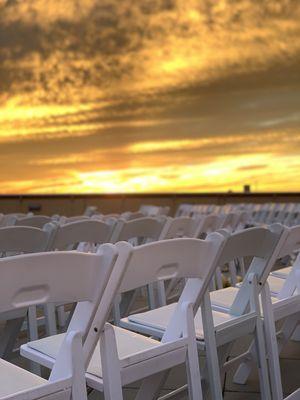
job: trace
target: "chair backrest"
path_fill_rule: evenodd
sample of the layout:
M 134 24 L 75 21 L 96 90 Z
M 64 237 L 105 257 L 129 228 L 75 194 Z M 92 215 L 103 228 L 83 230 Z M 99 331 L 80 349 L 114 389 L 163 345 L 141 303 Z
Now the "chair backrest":
M 191 204 L 181 203 L 178 207 L 175 214 L 175 217 L 187 217 L 191 215 L 194 206 Z
M 84 215 L 90 217 L 96 213 L 97 211 L 97 206 L 87 206 L 84 212 Z
M 138 287 L 144 286 L 156 281 L 175 278 L 188 278 L 197 283 L 197 290 L 191 291 L 188 296 L 188 300 L 192 303 L 205 292 L 216 266 L 215 263 L 218 255 L 221 250 L 225 240 L 222 235 L 216 233 L 211 235 L 205 240 L 186 238 L 173 239 L 150 243 L 135 247 L 127 242 L 118 242 L 116 246 L 119 255 L 106 288 L 101 302 L 92 325 L 93 329 L 90 330 L 86 344 L 85 350 L 87 354 L 93 349 L 98 338 L 94 332 L 101 331 L 107 319 L 109 311 L 113 304 L 114 299 L 117 293 L 132 290 Z
M 32 215 L 31 213 L 26 214 L 22 213 L 11 213 L 7 214 L 4 214 L 1 223 L 1 227 L 9 226 L 14 225 L 15 222 L 17 218 L 24 218 L 24 217 Z
M 190 237 L 190 238 L 194 237 L 201 220 L 188 217 L 178 217 L 176 218 L 169 218 L 165 224 L 159 238 L 161 240 L 178 238 L 183 237 Z
M 197 278 L 204 281 L 211 277 L 211 260 L 219 250 L 220 246 L 224 239 L 221 234 L 215 234 L 204 240 L 189 238 L 180 238 L 150 243 L 132 248 L 128 263 L 127 268 L 119 288 L 119 292 L 125 292 L 148 284 L 157 281 L 175 278 Z M 124 242 L 120 242 L 116 244 L 118 249 L 124 246 L 129 246 Z
M 0 259 L 0 313 L 13 311 L 35 305 L 49 303 L 78 303 L 67 333 L 80 333 L 84 342 L 112 272 L 118 253 L 115 246 L 106 243 L 96 254 L 73 252 L 53 252 L 29 254 Z M 58 357 L 50 376 L 55 376 L 60 368 L 57 364 L 64 364 L 65 360 Z M 86 366 L 89 362 L 89 358 L 86 358 Z M 64 340 L 68 341 L 68 334 Z M 64 343 L 61 348 L 64 352 Z M 88 356 L 90 357 L 93 349 Z
M 23 226 L 8 226 L 6 227 L 0 228 L 0 252 L 2 256 L 6 253 L 31 253 L 40 252 L 48 250 L 53 238 L 53 236 L 55 233 L 55 227 L 53 226 L 44 227 L 43 229 L 33 227 Z
M 281 247 L 285 241 L 288 230 L 279 224 L 275 224 L 267 228 L 252 228 L 237 232 L 228 237 L 222 256 L 220 258 L 219 265 L 223 265 L 236 259 L 242 259 L 250 256 L 252 260 L 248 269 L 246 275 L 230 309 L 231 314 L 236 315 L 242 315 L 248 308 L 250 300 L 251 292 L 248 282 L 249 275 L 254 274 L 259 284 L 258 288 L 262 288 L 267 279 L 272 268 L 275 262 L 279 257 Z
M 20 218 L 16 218 L 15 223 L 14 221 L 14 226 L 27 226 L 32 227 L 41 228 L 46 224 L 52 221 L 52 218 L 48 216 L 38 215 L 34 215 L 32 216 L 24 217 Z
M 297 288 L 297 280 L 298 280 L 296 272 L 300 270 L 300 252 L 299 254 L 300 246 L 300 226 L 295 226 L 293 227 L 287 228 L 287 235 L 286 239 L 281 248 L 279 253 L 278 258 L 283 258 L 290 255 L 294 253 L 298 253 L 296 258 L 292 264 L 292 269 L 290 273 L 284 281 L 284 284 L 277 296 L 280 300 L 293 295 Z
M 245 211 L 243 211 L 239 213 L 239 216 L 236 228 L 236 230 L 244 229 L 250 221 L 250 216 L 249 212 Z
M 74 252 L 48 252 L 19 255 L 0 259 L 0 269 L 1 273 L 0 288 L 0 312 L 11 311 L 15 309 L 51 302 L 79 302 L 84 301 L 95 302 L 99 297 L 99 287 L 107 283 L 112 266 L 112 262 L 115 258 L 117 253 L 113 246 L 110 249 L 110 263 L 107 262 L 107 257 L 103 253 L 93 254 Z
M 230 213 L 226 214 L 225 218 L 220 228 L 223 229 L 230 230 L 228 231 L 233 232 L 237 226 L 239 219 L 239 213 L 233 212 L 228 212 Z
M 114 226 L 113 225 L 99 220 L 93 219 L 84 220 L 73 222 L 58 226 L 54 237 L 51 245 L 53 250 L 64 250 L 71 246 L 75 246 L 81 243 L 100 244 L 104 243 L 109 242 L 111 237 Z
M 123 220 L 125 219 L 120 219 L 117 224 L 112 235 L 111 242 L 115 243 L 119 241 L 128 241 L 136 238 L 139 244 L 144 243 L 147 241 L 152 240 L 150 241 L 158 240 L 161 233 L 164 225 L 166 221 L 165 217 L 145 217 L 129 221 Z
M 221 226 L 223 222 L 223 216 L 218 215 L 214 214 L 208 214 L 201 219 L 196 232 L 195 233 L 195 237 L 200 238 L 201 238 L 210 233 L 217 231 Z
M 170 209 L 167 205 L 166 207 L 150 205 L 141 205 L 139 209 L 139 211 L 145 215 L 145 216 L 152 217 L 163 215 L 167 215 L 169 212 Z

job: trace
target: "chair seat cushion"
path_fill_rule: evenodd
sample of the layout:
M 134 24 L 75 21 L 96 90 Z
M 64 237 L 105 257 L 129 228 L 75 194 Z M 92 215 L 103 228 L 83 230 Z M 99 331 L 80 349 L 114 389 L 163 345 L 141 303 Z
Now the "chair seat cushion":
M 210 292 L 210 297 L 212 306 L 220 307 L 226 309 L 230 309 L 237 294 L 239 290 L 238 288 L 234 287 L 228 287 L 226 288 Z
M 167 326 L 170 321 L 171 317 L 175 310 L 177 303 L 173 303 L 166 306 L 162 307 L 142 313 L 130 315 L 127 319 L 131 322 L 152 328 L 156 329 L 163 332 Z M 236 320 L 240 317 L 234 316 L 229 314 L 216 311 L 212 311 L 214 323 L 214 326 L 217 327 L 234 320 Z M 201 311 L 198 311 L 195 317 L 196 336 L 198 340 L 203 340 L 204 338 L 202 319 L 201 315 Z
M 267 280 L 269 285 L 270 289 L 272 295 L 280 293 L 281 289 L 282 289 L 285 282 L 285 279 L 283 279 L 279 277 L 270 275 Z
M 16 394 L 20 392 L 35 388 L 39 386 L 42 386 L 48 382 L 48 381 L 44 379 L 2 359 L 0 359 L 0 399 L 10 395 Z
M 121 328 L 115 327 L 114 328 L 119 359 L 125 359 L 154 348 L 156 348 L 162 344 L 160 342 Z M 65 333 L 48 337 L 35 341 L 27 343 L 27 346 L 51 358 L 56 359 L 58 353 L 65 336 Z M 98 377 L 102 377 L 102 370 L 100 354 L 100 344 L 98 343 L 92 356 L 87 372 Z
M 271 275 L 274 276 L 284 279 L 286 279 L 288 275 L 289 275 L 292 270 L 292 267 L 284 267 L 286 268 L 279 269 L 272 272 Z
M 230 310 L 234 300 L 239 290 L 239 287 L 230 287 L 210 292 L 210 296 L 212 307 L 222 312 L 222 308 L 226 313 L 226 310 Z M 277 302 L 276 296 L 280 291 L 284 284 L 284 280 L 280 278 L 273 276 L 268 276 L 268 284 L 269 284 L 272 297 L 272 303 Z

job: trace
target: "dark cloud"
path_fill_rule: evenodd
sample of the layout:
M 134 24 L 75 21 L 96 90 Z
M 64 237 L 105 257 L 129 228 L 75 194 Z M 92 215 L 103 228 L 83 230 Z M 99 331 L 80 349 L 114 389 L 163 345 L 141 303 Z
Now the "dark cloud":
M 258 173 L 266 179 L 263 170 L 270 168 L 260 160 L 257 164 L 254 155 L 272 155 L 278 159 L 287 155 L 296 156 L 300 149 L 299 128 L 300 77 L 299 73 L 300 51 L 300 3 L 294 0 L 244 0 L 239 2 L 204 0 L 197 2 L 190 0 L 145 0 L 123 1 L 111 0 L 19 1 L 0 1 L 0 135 L 2 154 L 0 158 L 0 178 L 4 181 L 33 181 L 27 188 L 46 190 L 67 188 L 69 180 L 75 183 L 77 174 L 99 171 L 124 171 L 122 178 L 130 181 L 137 173 L 136 169 L 162 168 L 160 178 L 169 181 L 172 188 L 176 186 L 177 167 L 199 169 L 226 157 L 230 160 L 253 156 L 253 163 L 231 167 L 230 171 L 238 171 L 242 178 L 204 184 L 211 189 L 237 185 L 247 176 L 253 180 Z M 167 143 L 174 141 L 179 144 L 143 151 L 135 152 L 129 149 L 136 143 Z M 32 118 L 23 118 L 22 107 L 32 108 Z M 51 106 L 71 106 L 63 112 L 50 111 Z M 198 145 L 180 145 L 180 140 L 198 143 Z M 43 110 L 39 116 L 40 107 L 49 107 L 49 114 Z M 191 182 L 189 188 L 194 190 L 196 186 Z M 15 108 L 16 118 L 11 117 Z

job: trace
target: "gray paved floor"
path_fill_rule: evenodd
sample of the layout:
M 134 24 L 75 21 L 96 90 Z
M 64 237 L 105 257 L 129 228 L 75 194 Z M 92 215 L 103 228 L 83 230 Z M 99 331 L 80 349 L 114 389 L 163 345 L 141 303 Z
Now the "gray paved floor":
M 281 365 L 284 393 L 287 394 L 293 391 L 298 387 L 300 387 L 300 342 L 296 342 L 290 341 L 284 350 L 281 355 Z M 260 399 L 259 386 L 258 379 L 256 371 L 253 371 L 246 385 L 235 385 L 232 380 L 233 376 L 233 372 L 230 371 L 226 374 L 224 387 L 225 389 L 224 396 L 225 400 L 256 400 Z M 186 383 L 185 366 L 180 366 L 172 371 L 165 385 L 163 393 L 167 393 L 171 390 L 176 388 L 180 385 Z M 132 384 L 124 390 L 124 400 L 130 400 L 134 399 L 140 383 Z M 231 351 L 231 355 L 234 355 L 247 348 L 249 342 L 249 338 L 245 338 L 236 344 Z M 26 360 L 17 357 L 12 361 L 28 369 L 28 364 Z M 93 392 L 90 396 L 90 400 L 102 400 L 103 396 L 101 394 Z M 203 361 L 202 356 L 201 358 L 201 364 Z M 46 375 L 44 370 L 43 376 Z
M 288 394 L 300 386 L 300 342 L 290 342 L 284 350 L 281 356 L 281 364 L 283 385 L 285 394 Z M 237 385 L 232 382 L 233 372 L 226 373 L 224 400 L 257 400 L 261 399 L 259 391 L 259 384 L 257 374 L 255 370 L 251 375 L 249 380 L 246 385 Z M 177 387 L 181 383 L 185 383 L 185 372 L 184 367 L 179 367 L 172 371 L 171 375 L 166 383 L 164 393 L 168 393 L 169 390 Z M 133 400 L 137 392 L 138 385 L 132 385 L 124 390 L 125 400 Z M 245 339 L 234 347 L 231 354 L 236 354 L 240 350 L 246 347 L 249 339 Z M 94 393 L 89 397 L 93 400 L 102 400 L 103 396 L 97 393 Z M 183 399 L 187 400 L 187 396 Z

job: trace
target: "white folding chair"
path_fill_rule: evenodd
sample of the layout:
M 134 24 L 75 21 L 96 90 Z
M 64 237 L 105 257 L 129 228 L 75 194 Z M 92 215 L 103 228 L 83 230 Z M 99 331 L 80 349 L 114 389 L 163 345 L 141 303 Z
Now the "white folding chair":
M 156 242 L 134 247 L 128 243 L 122 242 L 116 244 L 119 254 L 110 279 L 107 285 L 94 320 L 87 334 L 84 349 L 88 353 L 93 350 L 100 333 L 100 345 L 94 353 L 86 375 L 88 386 L 100 391 L 104 391 L 105 400 L 122 400 L 122 386 L 141 379 L 147 378 L 141 388 L 137 398 L 145 400 L 157 398 L 158 392 L 152 397 L 148 391 L 149 384 L 160 372 L 186 362 L 188 377 L 190 399 L 197 400 L 202 400 L 201 386 L 195 337 L 194 314 L 196 307 L 195 301 L 201 301 L 214 271 L 215 261 L 225 241 L 221 235 L 217 234 L 204 241 L 196 239 L 178 239 Z M 106 322 L 115 297 L 118 292 L 126 292 L 160 279 L 167 279 L 176 276 L 182 278 L 189 278 L 193 289 L 186 292 L 176 308 L 161 342 L 156 340 L 139 335 L 121 328 L 114 327 Z M 58 348 L 65 335 L 57 335 L 24 345 L 21 349 L 22 354 L 31 359 L 51 368 L 55 360 Z M 72 329 L 73 319 L 68 329 Z
M 195 322 L 197 342 L 200 349 L 206 351 L 206 356 L 210 386 L 213 399 L 222 399 L 222 395 L 220 375 L 215 372 L 219 370 L 217 352 L 218 348 L 222 373 L 241 362 L 243 354 L 227 362 L 232 343 L 237 339 L 249 334 L 254 335 L 255 339 L 262 399 L 271 399 L 263 331 L 257 293 L 259 292 L 261 278 L 266 267 L 273 259 L 273 254 L 282 239 L 283 230 L 281 226 L 275 226 L 272 230 L 261 228 L 254 228 L 233 234 L 227 238 L 223 250 L 216 261 L 216 265 L 223 265 L 238 257 L 254 257 L 252 267 L 248 272 L 244 282 L 243 290 L 244 296 L 239 296 L 239 301 L 227 312 L 211 311 L 210 296 L 206 292 L 202 309 L 196 315 Z M 156 337 L 162 337 L 173 312 L 176 307 L 176 302 L 163 307 L 143 313 L 131 315 L 127 318 L 121 320 L 121 326 L 142 333 L 152 335 Z M 193 290 L 193 282 L 188 281 L 182 295 Z M 222 291 L 211 292 L 212 299 L 214 294 Z
M 266 340 L 270 361 L 271 374 L 270 374 L 273 392 L 273 398 L 277 400 L 281 400 L 283 397 L 278 357 L 284 346 L 294 333 L 300 322 L 300 261 L 300 254 L 298 254 L 290 273 L 286 279 L 278 278 L 280 277 L 270 275 L 264 288 L 262 305 L 265 328 L 268 334 Z M 300 248 L 300 226 L 290 228 L 286 228 L 285 239 L 277 256 L 280 258 L 287 256 Z M 236 383 L 245 383 L 251 371 L 251 360 L 253 357 L 253 345 L 249 347 L 248 361 L 243 363 L 239 368 L 235 376 Z M 280 321 L 284 321 L 280 326 L 279 330 L 275 333 L 275 326 L 274 322 Z M 271 291 L 269 290 L 270 285 Z
M 72 328 L 64 338 L 58 351 L 49 380 L 43 379 L 25 370 L 3 360 L 0 360 L 0 399 L 5 400 L 86 400 L 85 365 L 89 358 L 84 355 L 84 338 L 82 334 L 94 316 L 109 278 L 118 252 L 111 246 L 97 255 L 72 252 L 52 253 L 40 253 L 9 257 L 0 260 L 1 279 L 0 284 L 0 313 L 6 313 L 44 303 L 48 301 L 54 302 L 61 301 L 67 302 L 78 301 L 81 308 L 84 312 L 83 318 L 72 325 Z
M 46 227 L 43 229 L 33 227 L 13 226 L 0 228 L 0 254 L 1 258 L 12 255 L 27 253 L 35 253 L 45 251 L 49 248 L 54 232 L 53 227 Z M 0 320 L 6 321 L 4 329 L 0 339 L 0 357 L 7 359 L 10 357 L 13 348 L 26 316 L 28 317 L 28 333 L 30 340 L 35 340 L 37 337 L 37 326 L 36 309 L 34 306 L 22 309 L 12 312 L 0 314 Z

